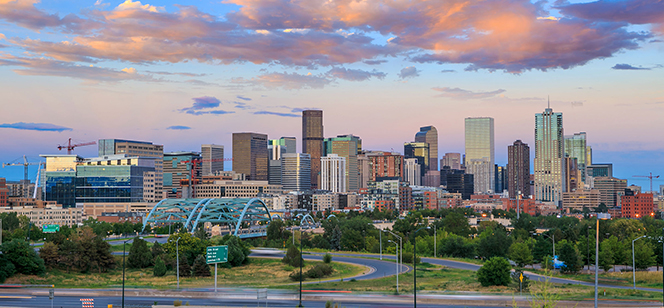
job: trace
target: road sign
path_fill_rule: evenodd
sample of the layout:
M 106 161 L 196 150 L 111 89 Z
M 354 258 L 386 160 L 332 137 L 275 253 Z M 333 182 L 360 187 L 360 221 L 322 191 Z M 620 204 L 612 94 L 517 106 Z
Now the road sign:
M 44 225 L 43 228 L 43 232 L 46 233 L 54 233 L 60 231 L 60 226 L 58 225 Z
M 222 263 L 228 262 L 228 246 L 224 245 L 225 246 L 213 246 L 207 247 L 206 260 L 207 264 Z
M 49 299 L 52 299 L 50 300 L 54 299 L 54 289 L 50 289 L 49 292 Z
M 523 280 L 523 273 L 520 273 L 519 279 L 521 283 Z

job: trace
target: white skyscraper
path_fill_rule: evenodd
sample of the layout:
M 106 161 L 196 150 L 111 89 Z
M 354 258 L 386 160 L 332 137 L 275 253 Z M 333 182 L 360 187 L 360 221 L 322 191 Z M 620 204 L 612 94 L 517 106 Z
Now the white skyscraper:
M 281 155 L 281 183 L 284 190 L 293 191 L 303 191 L 311 189 L 311 155 L 304 153 L 286 153 Z
M 418 158 L 408 158 L 403 161 L 405 162 L 404 167 L 404 171 L 405 179 L 410 185 L 415 186 L 420 186 L 422 177 L 421 174 L 421 166 L 418 162 Z
M 327 156 L 321 157 L 321 185 L 320 189 L 335 192 L 347 192 L 346 181 L 346 158 L 335 154 L 328 154 Z
M 565 190 L 565 184 L 564 161 L 565 155 L 564 146 L 563 121 L 562 113 L 554 113 L 550 107 L 547 107 L 543 113 L 536 114 L 535 133 L 535 149 L 534 168 L 535 200 L 553 202 L 559 206 L 562 199 L 562 194 Z
M 495 175 L 494 158 L 495 154 L 494 145 L 494 119 L 489 117 L 480 117 L 476 118 L 465 118 L 465 159 L 466 173 L 474 175 L 474 193 L 493 193 L 495 186 Z
M 202 167 L 202 175 L 212 175 L 219 171 L 224 171 L 224 145 L 205 144 L 201 145 Z

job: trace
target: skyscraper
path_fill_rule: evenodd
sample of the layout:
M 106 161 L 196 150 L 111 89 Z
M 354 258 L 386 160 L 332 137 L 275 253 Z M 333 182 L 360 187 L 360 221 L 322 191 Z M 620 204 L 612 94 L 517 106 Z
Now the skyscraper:
M 224 171 L 224 145 L 205 144 L 201 145 L 202 167 L 202 175 L 212 175 L 219 171 Z
M 317 188 L 319 183 L 320 169 L 320 159 L 323 155 L 324 151 L 324 145 L 323 110 L 304 110 L 302 114 L 302 153 L 310 154 L 311 160 L 311 184 L 313 188 Z
M 334 138 L 329 138 L 325 139 L 324 148 L 324 155 L 335 154 L 345 158 L 345 179 L 346 183 L 345 186 L 348 191 L 357 191 L 359 187 L 358 153 L 361 148 L 361 140 L 359 137 L 352 135 L 340 135 Z
M 398 177 L 400 180 L 403 179 L 404 165 L 404 157 L 398 153 L 382 152 L 371 152 L 366 155 L 369 159 L 369 182 L 376 182 L 379 178 L 388 177 Z
M 347 169 L 346 162 L 346 157 L 340 156 L 336 154 L 328 154 L 321 158 L 321 184 L 320 189 L 335 192 L 347 192 L 347 182 L 346 175 Z
M 268 181 L 268 164 L 269 158 L 267 144 L 267 135 L 258 133 L 233 133 L 233 172 L 245 174 L 248 180 L 256 181 Z
M 406 177 L 403 179 L 411 185 L 416 186 L 420 186 L 422 177 L 421 174 L 421 166 L 417 158 L 406 158 L 404 161 L 404 176 Z
M 535 148 L 534 169 L 535 199 L 541 201 L 549 201 L 554 203 L 559 206 L 562 200 L 562 194 L 565 190 L 564 157 L 564 149 L 563 118 L 562 113 L 554 113 L 550 107 L 547 107 L 543 113 L 536 114 L 535 119 Z
M 465 158 L 466 174 L 474 174 L 474 187 L 475 193 L 491 193 L 495 188 L 495 174 L 494 159 L 495 155 L 494 144 L 494 119 L 489 117 L 480 117 L 476 118 L 465 118 Z
M 164 192 L 167 198 L 189 198 L 194 195 L 189 193 L 190 191 L 184 192 L 180 181 L 186 180 L 188 189 L 198 180 L 200 179 L 201 173 L 200 163 L 201 155 L 196 152 L 172 152 L 164 154 L 163 162 L 164 170 L 163 174 Z M 194 167 L 194 171 L 192 173 L 193 161 L 196 161 L 197 166 Z M 189 180 L 191 180 L 191 185 L 189 185 Z
M 586 132 L 580 132 L 570 136 L 565 136 L 565 142 L 564 146 L 565 150 L 565 154 L 571 158 L 576 158 L 576 163 L 577 169 L 580 176 L 580 181 L 585 183 L 586 179 L 586 168 L 588 165 L 586 161 L 588 156 L 587 152 L 588 148 L 586 138 Z M 568 188 L 568 192 L 572 190 Z
M 149 142 L 115 139 L 100 139 L 98 142 L 98 156 L 100 157 L 119 154 L 127 154 L 131 156 L 145 157 L 150 158 L 155 158 L 155 176 L 154 191 L 155 199 L 144 201 L 151 202 L 156 202 L 166 197 L 163 188 L 163 145 L 156 145 Z
M 429 144 L 429 161 L 427 165 L 427 170 L 438 171 L 438 138 L 437 129 L 433 126 L 424 126 L 426 127 L 421 127 L 419 132 L 415 136 L 415 142 L 423 142 Z
M 510 198 L 516 198 L 519 192 L 523 195 L 526 196 L 530 195 L 530 150 L 528 145 L 520 140 L 516 140 L 512 145 L 508 146 L 508 162 L 507 169 L 508 177 L 507 185 Z
M 281 181 L 284 190 L 295 191 L 303 191 L 311 189 L 311 184 L 310 180 L 311 174 L 311 159 L 309 154 L 301 153 L 287 153 L 282 155 L 281 159 L 282 163 L 282 172 Z
M 463 164 L 462 158 L 460 153 L 446 153 L 441 160 L 441 170 L 443 166 L 448 166 L 451 168 L 449 169 L 461 170 L 462 162 Z
M 424 176 L 429 170 L 429 165 L 431 161 L 429 156 L 430 152 L 429 144 L 425 142 L 409 142 L 404 144 L 404 158 L 408 159 L 413 158 L 417 159 L 417 161 L 421 169 L 420 172 L 420 176 Z

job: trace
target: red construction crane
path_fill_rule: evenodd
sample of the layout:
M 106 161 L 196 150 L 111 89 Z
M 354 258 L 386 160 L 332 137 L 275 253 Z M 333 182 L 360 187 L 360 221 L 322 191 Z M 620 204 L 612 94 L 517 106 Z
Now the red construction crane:
M 93 145 L 97 143 L 95 141 L 82 143 L 76 144 L 72 144 L 72 140 L 70 137 L 67 145 L 59 145 L 56 147 L 60 150 L 65 149 L 66 147 L 68 155 L 70 155 L 73 150 L 77 147 L 84 146 Z
M 653 183 L 653 179 L 656 179 L 660 177 L 659 175 L 654 176 L 653 177 L 652 172 L 650 172 L 649 175 L 645 176 L 646 175 L 635 175 L 632 177 L 641 177 L 648 178 L 650 181 L 650 192 L 653 192 L 653 187 L 652 189 Z
M 198 164 L 205 162 L 214 162 L 233 161 L 233 159 L 231 158 L 215 159 L 208 159 L 204 160 L 201 158 L 193 158 L 193 159 L 185 161 L 181 161 L 180 163 L 190 165 L 190 169 L 191 173 L 189 177 L 189 191 L 190 195 L 193 190 L 192 181 L 195 175 Z M 191 195 L 188 196 L 191 198 Z

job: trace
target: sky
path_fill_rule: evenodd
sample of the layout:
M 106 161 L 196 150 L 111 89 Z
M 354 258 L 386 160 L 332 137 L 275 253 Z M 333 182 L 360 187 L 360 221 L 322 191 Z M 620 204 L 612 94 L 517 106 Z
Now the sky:
M 0 162 L 12 162 L 26 155 L 30 161 L 39 161 L 39 154 L 56 154 L 58 144 L 87 142 L 110 138 L 150 141 L 164 145 L 165 151 L 200 151 L 200 144 L 221 144 L 230 158 L 232 132 L 264 132 L 271 138 L 296 136 L 301 147 L 301 109 L 323 109 L 326 137 L 350 133 L 362 137 L 364 149 L 403 152 L 403 143 L 412 141 L 420 126 L 434 125 L 439 131 L 439 154 L 464 151 L 463 118 L 485 116 L 495 118 L 496 163 L 503 165 L 507 162 L 507 146 L 519 138 L 534 147 L 534 118 L 550 104 L 554 111 L 563 113 L 565 135 L 586 131 L 594 162 L 614 163 L 614 175 L 646 188 L 648 181 L 632 175 L 664 174 L 664 135 L 661 123 L 664 111 L 664 4 L 659 0 L 591 1 L 457 0 L 285 0 L 149 1 L 0 0 Z M 15 181 L 23 177 L 22 167 L 0 167 L 0 176 Z M 78 147 L 74 152 L 85 157 L 96 156 L 97 146 Z M 36 177 L 36 167 L 30 169 L 30 178 Z

